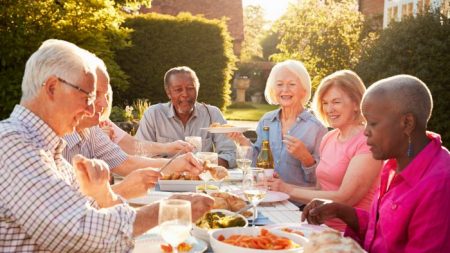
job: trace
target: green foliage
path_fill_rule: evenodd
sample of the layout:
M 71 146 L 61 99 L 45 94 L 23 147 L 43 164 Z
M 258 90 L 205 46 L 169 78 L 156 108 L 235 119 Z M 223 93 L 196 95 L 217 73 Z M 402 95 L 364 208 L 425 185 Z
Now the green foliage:
M 126 119 L 125 110 L 117 106 L 113 106 L 111 110 L 110 119 L 111 121 L 116 122 L 122 122 L 126 121 Z
M 280 53 L 280 51 L 277 47 L 280 41 L 279 40 L 279 36 L 280 36 L 277 32 L 271 31 L 267 32 L 266 33 L 261 40 L 262 52 L 264 61 L 265 60 L 270 60 L 271 56 L 275 54 Z
M 317 86 L 320 81 L 324 76 L 341 69 L 353 69 L 359 58 L 361 45 L 360 36 L 364 22 L 362 14 L 357 11 L 356 1 L 349 0 L 335 1 L 327 1 L 326 5 L 323 1 L 310 0 L 305 0 L 299 5 L 290 5 L 286 14 L 276 23 L 274 28 L 280 35 L 280 42 L 277 47 L 281 52 L 273 56 L 274 61 L 280 61 L 288 59 L 296 59 L 303 62 L 311 75 L 313 83 L 313 87 Z
M 224 114 L 225 118 L 228 120 L 238 120 L 255 121 L 259 121 L 262 116 L 267 112 L 270 111 L 274 110 L 279 107 L 275 105 L 263 104 L 258 104 L 250 103 L 246 102 L 248 103 L 239 103 L 231 105 Z
M 246 61 L 256 58 L 262 58 L 262 48 L 260 44 L 261 37 L 264 33 L 263 28 L 266 22 L 264 19 L 264 11 L 261 6 L 249 5 L 244 8 L 244 40 L 242 44 L 241 56 L 241 60 Z
M 399 74 L 408 74 L 416 76 L 426 83 L 432 94 L 434 102 L 433 114 L 427 128 L 441 134 L 444 143 L 448 148 L 450 140 L 450 115 L 447 110 L 450 108 L 450 76 L 448 72 L 450 69 L 450 19 L 442 18 L 437 14 L 427 14 L 425 15 L 419 15 L 415 18 L 408 18 L 397 23 L 392 23 L 387 29 L 383 30 L 372 48 L 367 51 L 356 68 L 356 70 L 366 82 L 366 84 L 370 84 L 380 79 Z
M 150 105 L 150 102 L 147 100 L 149 99 L 136 99 L 133 103 L 133 105 L 132 105 L 135 110 L 134 111 L 134 118 L 139 121 L 143 116 L 145 111 L 147 110 Z
M 233 55 L 231 39 L 223 20 L 210 20 L 184 13 L 176 17 L 152 13 L 145 15 L 130 17 L 125 21 L 125 26 L 133 29 L 131 36 L 133 46 L 117 52 L 117 61 L 130 77 L 130 88 L 125 92 L 121 93 L 115 92 L 115 101 L 122 103 L 133 101 L 135 97 L 143 97 L 149 99 L 154 103 L 164 102 L 168 100 L 163 87 L 163 77 L 166 71 L 175 66 L 188 66 L 196 72 L 201 84 L 199 92 L 199 101 L 215 105 L 222 109 L 230 104 L 230 82 L 235 63 L 235 56 Z
M 63 39 L 76 44 L 96 54 L 105 61 L 109 71 L 113 85 L 119 89 L 125 89 L 127 85 L 126 75 L 114 61 L 114 50 L 125 47 L 128 30 L 120 27 L 123 19 L 114 2 L 110 0 L 92 0 L 88 1 L 66 0 L 42 0 L 38 1 L 20 0 L 2 0 L 0 11 L 0 79 L 2 88 L 0 94 L 0 118 L 8 117 L 13 105 L 19 102 L 21 81 L 26 61 L 29 57 L 41 44 L 45 40 L 51 38 Z

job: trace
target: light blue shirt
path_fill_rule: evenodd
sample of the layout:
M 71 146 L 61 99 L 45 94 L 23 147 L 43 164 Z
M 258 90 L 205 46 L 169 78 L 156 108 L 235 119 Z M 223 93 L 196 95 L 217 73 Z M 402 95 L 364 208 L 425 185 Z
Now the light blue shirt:
M 269 126 L 269 140 L 270 146 L 274 160 L 274 170 L 279 174 L 281 179 L 287 183 L 302 186 L 315 186 L 316 181 L 315 170 L 316 166 L 319 162 L 319 149 L 322 138 L 327 132 L 327 129 L 313 114 L 306 110 L 304 110 L 297 116 L 295 124 L 286 133 L 301 140 L 305 145 L 316 161 L 315 165 L 308 167 L 304 167 L 299 160 L 289 154 L 285 145 L 282 141 L 282 129 L 280 116 L 281 108 L 267 113 L 260 119 L 256 130 L 257 134 L 257 140 L 254 145 L 255 155 L 255 159 L 261 148 L 263 132 L 263 126 Z
M 227 161 L 230 168 L 236 167 L 235 156 L 235 145 L 233 141 L 228 138 L 225 134 L 213 134 L 201 128 L 208 128 L 212 122 L 217 122 L 224 125 L 227 122 L 224 118 L 221 112 L 217 107 L 196 102 L 194 108 L 192 115 L 184 127 L 182 122 L 176 115 L 172 103 L 162 103 L 150 106 L 145 113 L 139 124 L 138 130 L 136 134 L 136 138 L 144 140 L 163 143 L 172 142 L 178 140 L 183 140 L 187 136 L 202 136 L 202 151 L 213 151 L 217 153 L 219 157 Z

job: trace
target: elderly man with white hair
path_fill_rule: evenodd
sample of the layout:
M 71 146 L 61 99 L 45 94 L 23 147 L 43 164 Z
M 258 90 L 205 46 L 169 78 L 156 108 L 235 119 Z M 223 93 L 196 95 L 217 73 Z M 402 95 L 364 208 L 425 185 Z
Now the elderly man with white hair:
M 74 131 L 79 122 L 84 117 L 93 115 L 96 90 L 96 80 L 95 67 L 87 63 L 78 47 L 68 42 L 57 40 L 48 40 L 27 61 L 22 84 L 23 95 L 20 104 L 15 107 L 10 117 L 0 122 L 0 252 L 128 252 L 133 246 L 133 238 L 158 224 L 158 203 L 152 204 L 136 210 L 124 203 L 121 197 L 112 192 L 107 180 L 109 172 L 105 163 L 97 160 L 89 160 L 80 155 L 74 158 L 74 168 L 61 156 L 66 144 L 61 137 Z M 174 197 L 191 200 L 193 221 L 213 206 L 213 202 L 211 198 L 199 194 L 178 196 Z
M 63 152 L 64 159 L 71 161 L 76 154 L 81 154 L 88 158 L 93 158 L 102 160 L 106 162 L 113 173 L 126 177 L 123 181 L 113 186 L 114 191 L 127 199 L 143 195 L 147 192 L 148 188 L 153 187 L 158 178 L 156 177 L 152 168 L 159 168 L 164 166 L 170 160 L 163 158 L 149 158 L 130 155 L 126 153 L 105 134 L 98 125 L 99 125 L 101 115 L 108 105 L 106 97 L 110 79 L 104 62 L 93 54 L 83 50 L 85 58 L 96 66 L 97 84 L 96 98 L 94 103 L 95 111 L 94 115 L 81 119 L 74 132 L 64 136 L 67 145 Z M 195 175 L 201 172 L 203 168 L 202 164 L 190 152 L 177 157 L 160 173 L 171 174 L 175 172 L 189 172 Z

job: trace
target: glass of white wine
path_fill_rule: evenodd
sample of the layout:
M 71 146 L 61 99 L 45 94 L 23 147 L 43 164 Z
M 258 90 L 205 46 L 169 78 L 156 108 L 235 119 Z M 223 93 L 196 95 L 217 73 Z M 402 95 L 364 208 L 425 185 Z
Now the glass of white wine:
M 160 230 L 160 233 L 163 239 L 172 246 L 174 253 L 178 252 L 177 248 L 179 244 L 187 240 L 190 236 L 190 231 L 192 227 L 191 208 L 191 204 L 188 200 L 171 199 L 167 199 L 161 201 L 159 205 L 159 214 L 158 218 Z
M 248 201 L 252 204 L 253 208 L 253 218 L 252 227 L 255 227 L 257 211 L 257 207 L 260 202 L 265 198 L 267 191 L 267 181 L 266 181 L 264 169 L 260 168 L 256 168 L 248 172 L 244 177 L 242 185 L 243 190 L 244 194 Z
M 250 167 L 252 163 L 253 155 L 253 148 L 250 146 L 237 146 L 236 153 L 236 161 L 238 168 L 242 170 L 244 177 L 249 171 Z

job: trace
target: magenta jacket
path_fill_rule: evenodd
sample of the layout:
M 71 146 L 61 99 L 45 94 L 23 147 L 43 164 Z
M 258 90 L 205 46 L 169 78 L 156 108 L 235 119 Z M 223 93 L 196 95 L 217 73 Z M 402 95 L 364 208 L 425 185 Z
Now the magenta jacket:
M 403 252 L 413 253 L 422 252 L 450 252 L 450 155 L 448 150 L 443 146 L 439 135 L 429 132 L 427 134 L 431 141 L 402 172 L 393 178 L 388 191 L 386 191 L 389 177 L 395 170 L 397 166 L 395 160 L 388 160 L 382 171 L 380 188 L 373 201 L 370 213 L 361 209 L 356 209 L 359 221 L 360 232 L 356 233 L 348 228 L 346 234 L 363 243 L 363 248 L 372 253 Z

